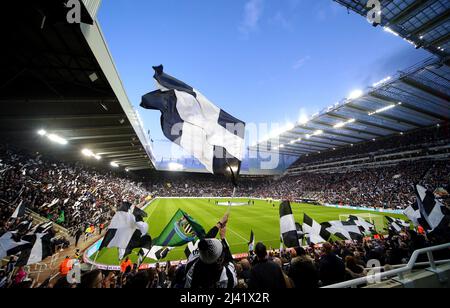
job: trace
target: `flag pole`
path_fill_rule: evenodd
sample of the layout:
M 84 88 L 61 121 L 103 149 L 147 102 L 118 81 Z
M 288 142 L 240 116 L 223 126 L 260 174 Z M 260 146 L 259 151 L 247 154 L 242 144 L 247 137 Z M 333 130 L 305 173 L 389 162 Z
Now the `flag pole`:
M 138 257 L 138 263 L 137 269 L 139 272 L 139 268 L 143 265 L 145 260 L 148 256 L 151 250 L 152 247 L 152 245 L 146 254 L 143 258 L 141 262 L 139 262 L 140 261 L 139 259 L 139 255 L 140 249 L 137 255 Z M 148 222 L 150 218 L 150 216 L 147 216 L 146 220 L 145 221 L 148 225 Z
M 225 159 L 226 163 L 229 169 L 231 174 L 231 178 L 233 186 L 233 191 L 231 199 L 234 199 L 236 195 L 237 189 L 238 188 L 237 179 L 235 174 L 231 166 L 228 161 L 228 159 Z M 229 214 L 231 211 L 231 202 L 230 200 L 227 213 Z M 239 172 L 239 169 L 238 170 Z
M 94 263 L 93 266 L 97 267 L 96 262 L 99 255 L 100 250 L 99 249 L 96 253 L 96 255 L 93 262 Z

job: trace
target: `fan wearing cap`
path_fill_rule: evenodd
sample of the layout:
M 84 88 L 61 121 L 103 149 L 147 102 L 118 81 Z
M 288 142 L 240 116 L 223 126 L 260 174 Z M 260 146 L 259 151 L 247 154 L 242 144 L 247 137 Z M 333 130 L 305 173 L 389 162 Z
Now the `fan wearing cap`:
M 222 220 L 207 234 L 214 237 L 219 231 L 221 240 L 214 238 L 208 237 L 201 239 L 198 245 L 199 256 L 186 265 L 186 277 L 185 288 L 203 289 L 222 288 L 234 288 L 237 284 L 237 276 L 233 262 L 233 258 L 230 251 L 229 246 L 226 240 L 226 227 L 228 220 L 228 214 L 226 214 Z

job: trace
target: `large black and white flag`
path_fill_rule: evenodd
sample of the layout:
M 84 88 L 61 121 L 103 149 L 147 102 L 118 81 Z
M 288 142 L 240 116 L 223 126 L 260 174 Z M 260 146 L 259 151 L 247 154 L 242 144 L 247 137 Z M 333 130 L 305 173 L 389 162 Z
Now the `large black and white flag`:
M 163 66 L 154 67 L 155 73 L 154 77 L 157 84 L 158 90 L 147 94 L 142 97 L 141 107 L 154 110 L 160 110 L 162 114 L 161 123 L 163 133 L 168 139 L 177 144 L 199 160 L 209 172 L 216 174 L 228 174 L 232 173 L 237 176 L 240 170 L 240 164 L 243 158 L 244 150 L 245 123 L 239 120 L 217 107 L 198 91 L 185 83 L 163 72 Z
M 0 260 L 8 256 L 15 255 L 22 251 L 30 248 L 32 244 L 31 243 L 26 241 L 22 241 L 16 232 L 7 232 L 1 236 L 0 239 Z
M 308 215 L 304 214 L 303 227 L 303 232 L 307 235 L 307 239 L 310 243 L 317 244 L 327 242 L 330 236 L 330 233 L 320 224 L 316 221 L 310 217 Z
M 148 224 L 142 221 L 136 221 L 142 219 L 142 216 L 133 214 L 143 214 L 135 209 L 131 213 L 131 204 L 124 202 L 120 208 L 117 211 L 112 220 L 99 249 L 116 247 L 119 248 L 119 258 L 124 256 L 132 250 L 148 244 L 149 240 L 151 244 L 151 238 L 147 237 L 148 229 Z
M 389 230 L 390 230 L 395 233 L 400 233 L 402 230 L 411 228 L 410 227 L 410 224 L 405 221 L 401 219 L 394 218 L 387 216 L 386 217 L 388 224 Z
M 152 245 L 152 240 L 151 236 L 147 234 L 148 232 L 148 224 L 142 220 L 147 217 L 147 213 L 139 208 L 134 206 L 131 210 L 135 218 L 136 224 L 136 228 L 125 249 L 119 248 L 119 259 L 121 260 L 125 257 L 131 254 L 134 249 L 141 248 L 150 249 Z
M 358 216 L 350 215 L 348 221 L 353 221 L 360 229 L 363 234 L 371 234 L 375 233 L 375 225 Z
M 290 203 L 289 201 L 284 201 L 280 206 L 279 213 L 280 211 L 280 230 L 282 241 L 287 248 L 291 248 L 301 246 L 298 235 L 297 228 Z
M 416 185 L 415 189 L 416 191 L 417 207 L 420 213 L 421 218 L 417 220 L 423 228 L 429 233 L 441 228 L 448 227 L 447 219 L 445 213 L 447 210 L 443 204 L 435 197 L 434 193 L 419 185 Z
M 24 216 L 26 212 L 26 207 L 25 203 L 22 202 L 24 201 L 21 201 L 15 210 L 11 217 L 11 219 L 16 219 Z
M 36 233 L 25 235 L 22 239 L 25 241 L 30 242 L 32 246 L 25 250 L 23 250 L 19 256 L 17 263 L 17 266 L 22 266 L 35 264 L 40 262 L 53 255 L 54 252 L 52 242 L 54 235 L 52 231 L 48 230 L 43 233 Z M 42 231 L 41 229 L 37 231 Z
M 354 240 L 359 241 L 363 239 L 363 236 L 359 227 L 354 221 L 331 221 L 322 224 L 323 227 L 329 232 L 339 238 L 343 240 Z
M 408 218 L 414 225 L 416 227 L 420 226 L 423 222 L 421 216 L 420 210 L 417 201 L 409 206 L 404 210 L 403 214 L 408 217 Z

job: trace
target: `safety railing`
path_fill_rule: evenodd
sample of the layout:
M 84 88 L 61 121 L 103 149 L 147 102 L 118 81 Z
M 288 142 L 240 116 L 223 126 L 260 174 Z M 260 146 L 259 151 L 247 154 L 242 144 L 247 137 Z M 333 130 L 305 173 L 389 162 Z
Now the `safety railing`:
M 384 272 L 379 272 L 360 278 L 324 287 L 325 288 L 355 288 L 359 286 L 364 285 L 378 283 L 384 279 L 398 276 L 400 280 L 404 280 L 404 275 L 411 272 L 419 263 L 417 263 L 417 260 L 420 255 L 425 254 L 427 255 L 431 271 L 437 271 L 437 265 L 443 263 L 441 262 L 437 263 L 434 259 L 433 252 L 442 250 L 446 249 L 450 249 L 450 243 L 441 245 L 417 250 L 413 253 L 408 264 L 401 268 L 388 271 Z

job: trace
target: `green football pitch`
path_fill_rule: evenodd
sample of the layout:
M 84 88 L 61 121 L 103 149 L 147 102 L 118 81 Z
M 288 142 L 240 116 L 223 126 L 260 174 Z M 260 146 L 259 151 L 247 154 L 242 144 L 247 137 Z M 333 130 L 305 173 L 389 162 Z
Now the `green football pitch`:
M 231 208 L 227 232 L 227 239 L 233 254 L 247 252 L 251 230 L 253 230 L 257 242 L 263 242 L 268 247 L 279 248 L 280 244 L 279 217 L 279 202 L 269 202 L 255 199 L 255 205 L 247 206 L 235 206 Z M 225 202 L 229 200 L 221 199 L 156 199 L 145 210 L 148 214 L 147 221 L 149 225 L 149 234 L 155 239 L 168 223 L 178 209 L 183 210 L 203 226 L 207 233 L 228 210 L 228 206 L 216 206 L 216 201 Z M 386 214 L 356 210 L 341 209 L 310 205 L 293 203 L 292 208 L 295 220 L 301 224 L 303 223 L 303 214 L 305 213 L 320 223 L 333 220 L 341 220 L 342 216 L 348 214 L 366 215 L 369 213 L 379 219 L 374 219 L 377 229 L 383 229 L 385 221 L 383 214 L 398 218 L 406 219 L 401 215 Z M 105 265 L 118 265 L 118 249 L 105 249 L 98 254 L 96 262 Z M 184 251 L 186 247 L 178 247 L 171 251 L 165 260 L 160 260 L 160 262 L 185 259 Z M 233 199 L 234 203 L 247 203 L 250 199 Z M 137 250 L 129 257 L 134 263 L 137 259 Z M 155 263 L 156 261 L 147 258 L 144 263 Z

